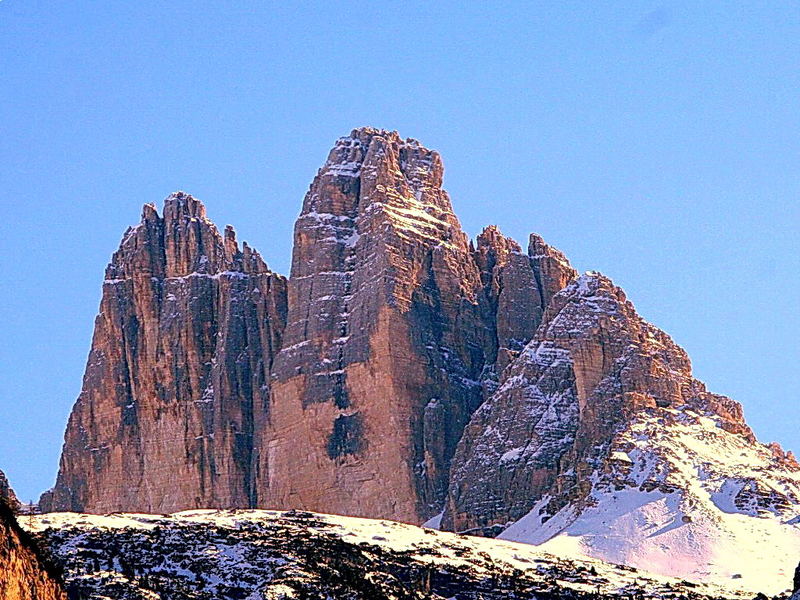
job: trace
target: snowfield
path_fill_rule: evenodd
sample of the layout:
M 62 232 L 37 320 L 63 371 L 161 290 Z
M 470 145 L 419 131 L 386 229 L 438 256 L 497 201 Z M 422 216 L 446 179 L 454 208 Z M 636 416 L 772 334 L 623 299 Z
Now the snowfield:
M 540 549 L 561 556 L 593 558 L 628 565 L 665 575 L 726 586 L 732 585 L 753 592 L 773 594 L 785 592 L 800 558 L 800 474 L 792 457 L 784 455 L 778 448 L 751 442 L 744 437 L 721 429 L 714 418 L 687 410 L 663 409 L 659 418 L 643 414 L 616 437 L 606 472 L 595 474 L 593 489 L 586 506 L 568 505 L 552 516 L 539 513 L 547 501 L 546 497 L 526 516 L 510 525 L 499 537 L 539 545 Z

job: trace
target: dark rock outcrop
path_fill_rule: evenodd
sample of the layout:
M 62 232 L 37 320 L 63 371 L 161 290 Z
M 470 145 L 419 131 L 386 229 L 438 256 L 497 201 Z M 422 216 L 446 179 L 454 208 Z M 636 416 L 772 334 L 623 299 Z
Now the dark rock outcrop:
M 553 295 L 570 281 L 577 277 L 577 273 L 560 251 L 547 245 L 538 234 L 531 234 L 527 256 L 523 254 L 519 245 L 513 240 L 502 235 L 497 227 L 489 226 L 478 237 L 475 258 L 480 270 L 486 304 L 487 328 L 494 333 L 492 351 L 496 360 L 494 374 L 499 375 L 518 355 L 530 340 L 541 323 L 544 310 Z
M 0 470 L 0 501 L 5 501 L 8 506 L 14 510 L 18 508 L 20 504 L 4 473 Z

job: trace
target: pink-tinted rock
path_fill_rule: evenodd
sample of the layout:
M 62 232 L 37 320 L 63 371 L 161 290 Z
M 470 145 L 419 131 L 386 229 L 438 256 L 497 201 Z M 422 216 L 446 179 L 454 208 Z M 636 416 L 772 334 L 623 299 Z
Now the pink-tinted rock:
M 260 256 L 245 244 L 240 251 L 231 227 L 222 236 L 206 216 L 202 203 L 181 191 L 167 198 L 161 218 L 153 205 L 144 205 L 141 223 L 127 231 L 106 272 L 101 303 L 81 393 L 70 417 L 56 487 L 41 498 L 42 509 L 102 512 L 125 510 L 156 512 L 207 506 L 231 507 L 251 505 L 254 501 L 253 472 L 254 412 L 268 403 L 270 366 L 280 342 L 286 315 L 286 279 L 269 271 Z

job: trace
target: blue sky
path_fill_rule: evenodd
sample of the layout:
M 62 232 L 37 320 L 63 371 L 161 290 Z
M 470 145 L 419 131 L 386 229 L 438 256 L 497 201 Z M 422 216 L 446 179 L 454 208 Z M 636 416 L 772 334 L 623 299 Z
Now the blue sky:
M 625 2 L 385 3 L 153 2 L 0 0 L 0 256 L 3 342 L 0 346 L 0 465 L 24 499 L 34 498 L 54 481 L 66 418 L 80 388 L 105 266 L 126 227 L 138 221 L 141 206 L 182 188 L 202 199 L 218 225 L 234 224 L 240 236 L 257 247 L 274 269 L 288 273 L 292 227 L 304 193 L 335 139 L 362 124 L 394 129 L 442 152 L 446 169 L 445 182 L 466 232 L 475 235 L 489 222 L 521 241 L 533 230 L 564 251 L 580 270 L 601 270 L 623 287 L 643 315 L 672 335 L 692 356 L 696 373 L 713 390 L 739 399 L 760 439 L 800 450 L 797 411 L 798 348 L 800 141 L 800 5 L 789 2 Z

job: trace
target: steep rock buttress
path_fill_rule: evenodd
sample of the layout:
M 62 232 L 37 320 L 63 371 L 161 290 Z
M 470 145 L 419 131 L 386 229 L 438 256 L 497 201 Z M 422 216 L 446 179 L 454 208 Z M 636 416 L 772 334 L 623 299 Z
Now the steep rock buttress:
M 132 510 L 162 513 L 189 507 L 236 507 L 253 505 L 255 494 L 253 486 L 253 442 L 255 413 L 269 402 L 269 369 L 280 340 L 286 317 L 286 279 L 269 271 L 259 254 L 245 244 L 241 249 L 230 226 L 222 235 L 207 217 L 202 203 L 181 191 L 166 198 L 162 217 L 153 205 L 144 205 L 141 223 L 128 230 L 106 270 L 103 292 L 81 393 L 70 417 L 56 487 L 41 498 L 42 509 L 100 512 Z
M 21 529 L 17 522 L 7 497 L 0 496 L 0 597 L 4 600 L 66 600 L 61 573 L 43 554 L 38 545 L 32 540 L 30 535 Z

